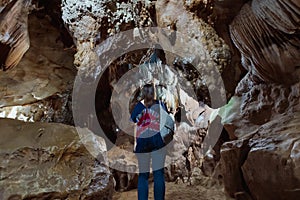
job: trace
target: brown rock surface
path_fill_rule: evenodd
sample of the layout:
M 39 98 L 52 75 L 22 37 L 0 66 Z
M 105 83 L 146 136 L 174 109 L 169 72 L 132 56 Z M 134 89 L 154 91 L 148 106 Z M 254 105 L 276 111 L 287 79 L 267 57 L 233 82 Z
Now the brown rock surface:
M 236 89 L 236 94 L 227 105 L 220 109 L 220 114 L 225 128 L 229 134 L 231 141 L 224 144 L 221 149 L 221 161 L 222 173 L 226 190 L 229 195 L 238 199 L 296 199 L 300 196 L 299 189 L 299 136 L 300 105 L 299 98 L 299 62 L 300 54 L 299 47 L 300 43 L 298 30 L 299 26 L 299 5 L 294 1 L 279 1 L 275 0 L 257 1 L 253 0 L 243 6 L 238 16 L 236 16 L 230 26 L 231 36 L 233 41 L 241 53 L 243 66 L 248 70 L 248 74 L 241 80 Z
M 4 8 L 0 10 L 0 68 L 6 70 L 15 66 L 18 64 L 28 49 L 30 45 L 28 30 L 28 18 L 29 6 L 31 5 L 31 1 L 27 0 L 13 0 L 9 2 L 1 2 L 1 4 L 4 3 Z
M 298 111 L 292 115 L 288 115 L 280 116 L 272 121 L 263 125 L 263 126 L 249 141 L 249 147 L 251 148 L 241 169 L 246 183 L 249 190 L 254 199 L 276 199 L 280 200 L 287 199 L 297 199 L 300 195 L 300 156 L 299 152 L 300 136 L 299 131 L 300 133 L 300 113 L 298 108 Z
M 29 33 L 31 37 L 31 46 L 18 65 L 18 66 L 5 72 L 0 72 L 0 82 L 2 83 L 0 87 L 0 117 L 14 118 L 26 121 L 51 121 L 68 123 L 72 123 L 70 112 L 69 104 L 72 88 L 72 84 L 76 74 L 76 70 L 73 66 L 73 58 L 74 52 L 69 49 L 64 50 L 64 45 L 59 39 L 59 31 L 51 25 L 47 18 L 40 18 L 33 14 L 29 16 Z
M 299 161 L 299 143 L 300 139 L 299 134 L 300 129 L 299 124 L 300 116 L 298 107 L 297 111 L 292 114 L 286 114 L 278 115 L 270 121 L 264 124 L 245 137 L 241 136 L 238 140 L 225 143 L 222 147 L 221 154 L 221 159 L 225 188 L 229 195 L 234 196 L 244 193 L 249 194 L 255 199 L 296 199 L 299 195 L 300 172 Z
M 73 69 L 73 52 L 69 51 L 64 51 L 62 41 L 55 41 L 59 36 L 59 32 L 45 19 L 40 19 L 32 14 L 29 23 L 30 27 L 29 31 L 32 38 L 31 43 L 31 47 L 17 67 L 7 72 L 0 72 L 0 78 L 1 82 L 4 82 L 1 89 L 1 102 L 0 107 L 7 106 L 29 104 L 48 97 L 52 95 L 66 90 L 68 84 L 72 83 L 76 74 L 76 70 Z
M 55 199 L 110 199 L 113 191 L 113 182 L 107 164 L 106 156 L 104 154 L 106 150 L 105 144 L 103 139 L 96 136 L 87 130 L 81 129 L 81 140 L 75 128 L 66 125 L 58 124 L 36 123 L 26 123 L 14 120 L 1 119 L 0 124 L 1 128 L 0 133 L 1 137 L 0 148 L 0 167 L 1 171 L 0 178 L 0 193 L 1 199 L 44 199 L 48 198 Z M 90 154 L 98 155 L 98 160 Z
M 245 158 L 247 151 L 247 141 L 240 140 L 238 141 L 234 141 L 225 143 L 222 147 L 221 152 L 221 158 L 220 162 L 221 166 L 221 172 L 224 183 L 224 186 L 225 190 L 230 196 L 235 197 L 237 193 L 246 192 L 246 188 L 244 188 L 243 181 L 243 177 L 242 173 L 240 169 L 241 165 L 241 162 L 247 158 Z
M 102 1 L 92 0 L 80 2 L 73 0 L 62 1 L 62 17 L 66 25 L 74 38 L 77 49 L 74 62 L 75 66 L 79 68 L 87 77 L 95 78 L 101 72 L 103 65 L 99 59 L 99 56 L 104 52 L 98 53 L 96 47 L 109 37 L 114 35 L 117 33 L 138 27 L 147 27 L 153 25 L 153 5 L 152 1 L 120 1 L 100 0 Z M 122 40 L 125 38 L 116 38 Z M 126 48 L 130 47 L 129 43 Z
M 167 64 L 172 65 L 176 58 L 192 63 L 194 66 L 201 74 L 199 78 L 201 80 L 206 84 L 211 94 L 215 92 L 215 87 L 221 88 L 224 87 L 220 74 L 229 63 L 230 57 L 230 52 L 229 48 L 222 38 L 220 38 L 212 27 L 203 20 L 195 16 L 184 7 L 184 1 L 172 1 L 158 0 L 155 6 L 157 23 L 159 27 L 165 27 L 172 31 L 167 35 L 166 41 L 160 41 L 163 43 L 169 42 L 172 46 L 173 49 L 177 49 L 181 54 L 177 53 L 182 57 L 166 52 Z M 219 105 L 212 105 L 215 107 L 219 107 L 223 103 L 219 103 Z M 225 95 L 224 90 L 220 92 L 224 92 L 224 94 L 220 94 L 220 96 Z M 210 10 L 208 6 L 207 10 Z M 213 97 L 211 98 L 215 99 L 217 98 Z
M 236 140 L 223 144 L 221 151 L 221 159 L 225 189 L 232 196 L 250 195 L 255 199 L 294 199 L 299 193 L 299 158 L 298 154 L 299 132 L 299 110 L 300 106 L 299 97 L 299 83 L 286 88 L 282 85 L 266 84 L 253 85 L 246 90 L 247 86 L 243 89 L 240 97 L 236 96 L 227 104 L 225 109 L 221 108 L 219 113 L 226 112 L 225 117 L 222 118 L 224 125 L 231 138 Z
M 300 55 L 299 46 L 300 48 L 299 25 L 299 17 L 300 7 L 292 1 L 285 1 L 269 0 L 267 1 L 253 1 L 244 5 L 238 15 L 235 17 L 230 26 L 231 38 L 241 53 L 243 66 L 248 70 L 251 75 L 263 81 L 270 82 L 275 82 L 288 85 L 293 84 L 299 81 L 300 73 L 299 69 Z
M 267 0 L 261 1 L 253 0 L 245 5 L 231 24 L 231 36 L 242 55 L 242 63 L 249 72 L 236 88 L 236 94 L 228 104 L 220 109 L 223 123 L 231 138 L 236 140 L 225 144 L 221 151 L 221 165 L 226 191 L 237 199 L 296 199 L 299 195 L 299 111 L 299 46 L 299 3 L 295 0 Z M 245 0 L 216 0 L 213 8 L 210 0 L 206 1 L 195 0 L 189 1 L 125 1 L 119 2 L 89 0 L 84 2 L 68 0 L 62 4 L 64 20 L 73 36 L 78 51 L 75 57 L 75 65 L 85 73 L 94 76 L 100 73 L 105 62 L 110 62 L 109 56 L 99 61 L 99 56 L 104 54 L 107 49 L 118 50 L 120 46 L 98 46 L 108 37 L 125 30 L 158 24 L 171 30 L 160 39 L 187 54 L 182 58 L 189 62 L 200 62 L 202 73 L 208 76 L 198 77 L 200 84 L 207 84 L 211 92 L 219 88 L 223 81 L 231 81 L 225 84 L 227 91 L 232 92 L 239 78 L 240 72 L 236 63 L 238 53 L 228 48 L 227 25 Z M 3 132 L 4 139 L 0 143 L 1 155 L 5 158 L 1 160 L 0 198 L 8 194 L 16 194 L 15 198 L 74 198 L 69 193 L 73 195 L 92 195 L 98 192 L 100 181 L 88 182 L 101 176 L 107 183 L 105 192 L 111 194 L 108 170 L 92 158 L 77 139 L 69 138 L 75 134 L 63 130 L 64 140 L 68 141 L 66 145 L 57 142 L 61 137 L 55 138 L 46 130 L 58 129 L 57 125 L 34 124 L 37 128 L 30 128 L 31 124 L 11 125 L 12 121 L 1 121 L 1 128 L 10 126 L 14 133 L 23 133 L 6 142 L 8 132 Z M 60 119 L 70 116 L 69 110 L 65 109 L 68 103 L 69 87 L 75 75 L 72 69 L 72 53 L 57 50 L 63 48 L 52 28 L 43 20 L 30 17 L 30 23 L 35 23 L 32 33 L 31 47 L 19 65 L 19 69 L 15 68 L 8 73 L 0 75 L 0 79 L 3 84 L 0 90 L 1 116 L 24 115 L 26 119 L 44 120 L 58 114 Z M 172 199 L 179 198 L 198 199 L 200 192 L 204 194 L 202 199 L 211 199 L 214 191 L 206 188 L 185 188 L 172 184 L 167 193 L 167 198 Z M 191 144 L 193 138 L 185 138 L 183 134 L 190 135 L 190 131 L 174 136 L 178 143 L 175 151 L 181 163 L 195 159 L 202 161 L 202 155 L 194 152 L 185 158 L 182 154 Z M 137 169 L 132 155 L 125 151 L 121 153 L 113 148 L 109 155 L 114 159 L 108 161 L 112 167 L 127 165 Z M 136 186 L 136 174 L 114 171 L 114 176 L 120 178 L 119 188 L 125 190 Z M 121 65 L 115 66 L 107 78 L 106 91 L 122 74 L 115 75 Z M 199 117 L 199 108 L 196 100 L 196 108 L 190 110 L 190 121 L 195 122 Z M 18 185 L 19 177 L 25 178 L 20 190 L 25 191 L 29 188 L 32 193 L 17 194 L 15 189 Z M 212 175 L 211 160 L 213 165 L 215 160 L 208 158 L 207 165 L 203 165 L 207 174 Z M 129 148 L 132 152 L 132 140 L 120 142 L 120 148 Z M 214 69 L 218 73 L 230 72 L 222 79 L 212 74 Z M 176 56 L 166 53 L 168 64 L 172 64 Z M 141 37 L 145 33 L 132 29 L 133 37 Z M 120 194 L 120 199 L 137 197 L 130 193 Z M 124 52 L 135 44 L 131 39 L 125 48 Z M 27 146 L 11 150 L 18 142 Z M 4 11 L 2 6 L 10 1 L 0 1 L 0 12 Z M 186 169 L 186 165 L 174 171 L 183 173 Z M 119 63 L 135 63 L 128 59 L 124 59 Z M 41 35 L 47 35 L 47 39 L 35 40 Z M 41 41 L 52 44 L 45 49 Z M 224 41 L 215 33 L 213 24 Z M 116 38 L 117 42 L 127 39 L 127 37 Z M 200 146 L 193 146 L 192 150 L 199 150 Z M 8 153 L 2 153 L 9 144 Z M 181 38 L 174 32 L 183 33 Z M 29 133 L 25 127 L 35 131 Z M 94 101 L 87 106 L 94 107 Z M 59 115 L 61 108 L 65 115 Z M 134 57 L 139 60 L 141 53 Z M 66 179 L 69 185 L 62 184 Z M 77 180 L 84 176 L 88 179 Z M 52 184 L 50 189 L 45 183 Z M 2 51 L 8 48 L 0 46 Z M 81 118 L 87 118 L 83 112 Z M 213 13 L 218 18 L 213 20 Z M 13 56 L 13 61 L 20 57 Z M 9 170 L 15 170 L 11 175 Z M 226 198 L 221 194 L 220 199 Z M 30 2 L 25 0 L 16 2 Z M 183 39 L 181 44 L 178 38 Z M 26 139 L 27 133 L 31 136 Z M 90 144 L 95 144 L 91 139 Z

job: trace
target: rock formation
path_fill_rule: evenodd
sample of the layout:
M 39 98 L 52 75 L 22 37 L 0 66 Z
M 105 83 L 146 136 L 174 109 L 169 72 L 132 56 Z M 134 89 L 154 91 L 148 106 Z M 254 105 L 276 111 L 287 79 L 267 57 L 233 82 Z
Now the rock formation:
M 39 13 L 36 15 L 29 15 L 28 30 L 31 37 L 31 45 L 29 49 L 17 66 L 4 72 L 0 72 L 0 79 L 1 83 L 0 90 L 0 117 L 17 119 L 25 121 L 64 122 L 62 123 L 73 124 L 70 101 L 71 101 L 72 84 L 77 71 L 73 68 L 74 52 L 70 49 L 64 49 L 64 44 L 59 40 L 60 34 L 58 30 L 52 26 L 50 21 L 46 18 L 44 13 Z
M 240 82 L 237 87 L 235 96 L 220 111 L 223 123 L 232 141 L 225 143 L 221 149 L 221 164 L 223 172 L 225 188 L 229 195 L 238 199 L 296 199 L 299 195 L 299 139 L 299 94 L 299 60 L 300 56 L 299 45 L 299 14 L 300 8 L 296 1 L 279 1 L 275 0 L 265 1 L 258 1 L 254 0 L 245 4 L 230 25 L 231 36 L 235 44 L 241 53 L 243 66 L 248 70 L 247 74 Z
M 299 43 L 299 16 L 299 7 L 292 1 L 288 1 L 284 2 L 279 0 L 277 1 L 269 0 L 271 1 L 253 1 L 244 5 L 239 14 L 233 21 L 230 26 L 232 40 L 236 45 L 241 53 L 243 66 L 255 77 L 262 81 L 271 82 L 275 82 L 283 84 L 292 84 L 298 82 L 300 77 L 299 66 Z
M 99 56 L 96 51 L 96 47 L 108 37 L 120 32 L 132 29 L 136 27 L 143 27 L 153 25 L 150 13 L 153 9 L 153 2 L 149 1 L 133 1 L 135 2 L 127 1 L 121 2 L 104 0 L 102 1 L 91 0 L 83 2 L 79 2 L 72 0 L 62 1 L 63 19 L 74 39 L 77 50 L 74 63 L 86 76 L 95 78 L 99 75 L 99 71 L 101 72 L 103 65 L 99 60 Z
M 103 153 L 99 162 L 93 156 L 96 135 L 87 140 L 92 148 L 85 149 L 79 141 L 75 128 L 59 124 L 24 123 L 0 119 L 1 131 L 0 153 L 1 158 L 0 198 L 7 199 L 79 198 L 92 199 L 98 195 L 109 200 L 112 190 L 112 178 L 104 163 L 110 166 L 117 190 L 127 190 L 136 187 L 136 175 L 137 165 L 132 153 L 133 139 L 126 128 L 128 111 L 138 99 L 138 88 L 147 81 L 154 79 L 158 83 L 162 82 L 159 78 L 166 78 L 162 89 L 170 89 L 168 107 L 172 110 L 178 106 L 182 108 L 181 122 L 177 124 L 177 131 L 174 139 L 173 156 L 168 157 L 170 165 L 166 167 L 168 181 L 190 176 L 196 166 L 200 166 L 205 175 L 216 177 L 223 182 L 228 195 L 237 199 L 295 199 L 299 196 L 300 174 L 299 160 L 300 82 L 299 61 L 300 57 L 299 22 L 300 5 L 298 0 L 199 0 L 117 1 L 97 0 L 79 1 L 72 0 L 58 1 L 2 0 L 0 4 L 0 65 L 5 72 L 0 72 L 0 117 L 31 121 L 58 122 L 74 125 L 71 108 L 71 93 L 75 77 L 79 77 L 85 87 L 73 89 L 73 104 L 83 108 L 77 117 L 83 122 L 77 125 L 90 128 L 97 135 L 100 131 L 99 124 L 106 134 L 109 151 L 107 163 Z M 141 64 L 150 59 L 154 46 L 159 43 L 164 52 L 158 56 L 162 62 L 155 67 Z M 220 140 L 203 156 L 204 140 L 212 137 L 209 133 L 217 132 L 221 134 Z M 122 76 L 137 69 L 136 77 L 121 83 Z M 213 129 L 215 119 L 222 121 L 225 131 Z M 186 91 L 191 88 L 196 92 L 197 98 Z M 81 89 L 79 95 L 83 98 L 78 101 L 76 92 Z M 153 79 L 153 71 L 161 73 Z M 115 123 L 121 119 L 127 119 L 120 124 Z M 138 82 L 142 73 L 145 80 Z M 162 29 L 148 28 L 156 25 Z M 202 101 L 209 105 L 204 106 L 198 102 Z M 68 29 L 71 39 L 64 28 Z
M 1 199 L 58 199 L 111 199 L 113 188 L 113 184 L 112 177 L 107 166 L 106 147 L 103 139 L 96 136 L 88 130 L 81 130 L 82 134 L 80 138 L 75 128 L 70 126 L 60 124 L 38 123 L 26 123 L 18 121 L 5 119 L 0 119 L 1 128 L 0 132 L 1 136 L 0 151 L 0 166 L 1 170 L 0 179 L 0 195 Z M 97 160 L 93 155 L 97 156 Z
M 31 0 L 12 0 L 1 10 L 0 15 L 0 66 L 4 71 L 15 66 L 18 64 L 28 49 L 30 45 L 28 30 L 28 16 L 29 8 L 31 4 Z
M 189 12 L 185 1 L 165 1 L 161 0 L 156 2 L 157 24 L 161 27 L 166 27 L 171 30 L 166 40 L 170 41 L 172 48 L 176 49 L 182 53 L 178 55 L 170 53 L 166 51 L 167 64 L 171 65 L 177 62 L 181 59 L 187 63 L 191 63 L 200 73 L 199 79 L 202 81 L 199 85 L 205 85 L 208 89 L 213 100 L 217 97 L 213 97 L 215 86 L 220 88 L 224 87 L 221 74 L 229 64 L 228 62 L 231 58 L 229 47 L 225 44 L 223 39 L 218 36 L 213 28 L 202 19 L 197 17 Z M 203 10 L 209 12 L 210 8 L 209 1 L 205 1 Z M 213 105 L 213 107 L 218 107 L 224 105 L 225 102 L 219 102 L 219 105 Z M 221 90 L 220 96 L 225 95 L 225 90 L 223 95 Z M 214 104 L 214 101 L 209 103 Z

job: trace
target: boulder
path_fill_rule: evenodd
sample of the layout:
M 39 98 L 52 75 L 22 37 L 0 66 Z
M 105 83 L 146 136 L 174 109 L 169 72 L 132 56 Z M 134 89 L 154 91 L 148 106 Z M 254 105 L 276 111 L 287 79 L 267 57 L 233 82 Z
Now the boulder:
M 243 175 L 241 171 L 241 166 L 243 162 L 246 158 L 247 152 L 249 151 L 247 148 L 247 140 L 240 140 L 236 141 L 233 141 L 224 143 L 221 149 L 221 158 L 220 162 L 221 168 L 221 174 L 224 184 L 225 191 L 232 197 L 235 197 L 237 194 L 242 193 L 247 193 L 247 189 L 244 184 Z
M 239 82 L 235 95 L 226 106 L 221 108 L 219 113 L 222 118 L 222 122 L 232 141 L 225 143 L 221 148 L 221 158 L 222 174 L 226 192 L 237 199 L 262 199 L 266 200 L 277 199 L 296 199 L 300 196 L 299 189 L 300 182 L 299 175 L 299 133 L 300 129 L 299 125 L 300 119 L 299 88 L 299 47 L 300 43 L 298 34 L 299 24 L 299 16 L 294 13 L 299 13 L 299 5 L 291 0 L 286 1 L 274 0 L 258 1 L 254 0 L 245 4 L 239 13 L 233 20 L 230 26 L 231 38 L 241 53 L 243 66 L 248 70 L 247 75 Z
M 300 130 L 299 126 L 300 122 L 300 114 L 299 112 L 292 116 L 284 116 L 264 125 L 264 128 L 257 132 L 249 141 L 249 147 L 251 148 L 245 161 L 241 168 L 245 182 L 250 192 L 254 199 L 264 199 L 268 200 L 275 199 L 281 200 L 286 199 L 297 199 L 300 195 L 300 156 L 299 152 L 300 138 Z
M 300 108 L 299 104 L 292 104 L 290 108 L 285 113 L 279 114 L 273 114 L 271 118 L 268 122 L 263 123 L 259 126 L 249 123 L 240 124 L 235 121 L 233 124 L 237 127 L 234 132 L 236 137 L 233 141 L 224 143 L 221 149 L 221 157 L 222 175 L 224 179 L 225 189 L 229 195 L 233 197 L 237 195 L 250 195 L 254 199 L 296 199 L 299 195 L 299 176 L 300 172 L 299 161 L 299 147 L 300 135 L 299 137 Z
M 108 167 L 107 159 L 105 155 L 106 147 L 103 139 L 94 135 L 94 134 L 86 129 L 80 129 L 80 135 L 75 128 L 67 125 L 46 123 L 28 123 L 7 119 L 1 119 L 0 124 L 1 128 L 0 133 L 1 137 L 0 148 L 0 167 L 1 171 L 0 178 L 0 195 L 1 199 L 111 199 L 113 191 L 113 182 L 111 174 Z

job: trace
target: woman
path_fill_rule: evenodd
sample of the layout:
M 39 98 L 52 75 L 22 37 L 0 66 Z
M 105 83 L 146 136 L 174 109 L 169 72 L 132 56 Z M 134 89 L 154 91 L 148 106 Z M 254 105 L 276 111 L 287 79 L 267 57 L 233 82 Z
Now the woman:
M 154 181 L 154 200 L 164 200 L 165 192 L 164 166 L 166 154 L 165 145 L 163 140 L 160 134 L 160 109 L 167 110 L 164 104 L 157 100 L 155 100 L 155 92 L 153 84 L 148 84 L 144 86 L 142 91 L 143 93 L 144 100 L 136 105 L 131 114 L 131 118 L 133 122 L 137 123 L 135 136 L 136 140 L 135 151 L 138 161 L 139 168 L 138 185 L 138 200 L 148 200 L 148 183 L 150 168 L 151 158 L 152 160 L 152 166 Z

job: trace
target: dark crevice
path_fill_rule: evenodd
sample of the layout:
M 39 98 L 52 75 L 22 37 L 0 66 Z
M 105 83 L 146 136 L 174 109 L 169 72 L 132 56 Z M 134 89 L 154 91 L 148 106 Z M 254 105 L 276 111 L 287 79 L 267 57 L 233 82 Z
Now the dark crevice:
M 61 2 L 61 0 L 50 0 L 52 1 L 44 0 L 36 0 L 32 2 L 36 4 L 37 4 L 38 7 L 43 9 L 39 9 L 32 12 L 32 14 L 36 15 L 39 18 L 49 18 L 50 22 L 54 27 L 58 29 L 60 34 L 59 38 L 57 38 L 57 40 L 61 40 L 64 45 L 65 48 L 73 47 L 74 43 L 73 39 L 68 31 L 65 27 L 64 23 L 62 19 Z
M 7 58 L 11 48 L 9 45 L 4 44 L 0 42 L 0 69 L 4 70 L 5 72 L 6 68 L 6 64 L 5 66 L 6 58 Z
M 251 136 L 252 137 L 244 140 L 243 139 L 243 143 L 241 147 L 240 146 L 241 152 L 239 160 L 240 161 L 239 166 L 240 166 L 239 169 L 241 179 L 242 183 L 242 186 L 247 194 L 253 199 L 254 199 L 246 182 L 241 168 L 247 159 L 249 153 L 252 147 L 248 145 L 250 140 L 255 134 Z
M 227 131 L 223 128 L 220 136 L 217 142 L 213 148 L 213 149 L 215 152 L 215 156 L 214 158 L 217 163 L 220 159 L 221 157 L 220 150 L 221 152 L 221 147 L 223 143 L 230 141 L 229 135 Z

